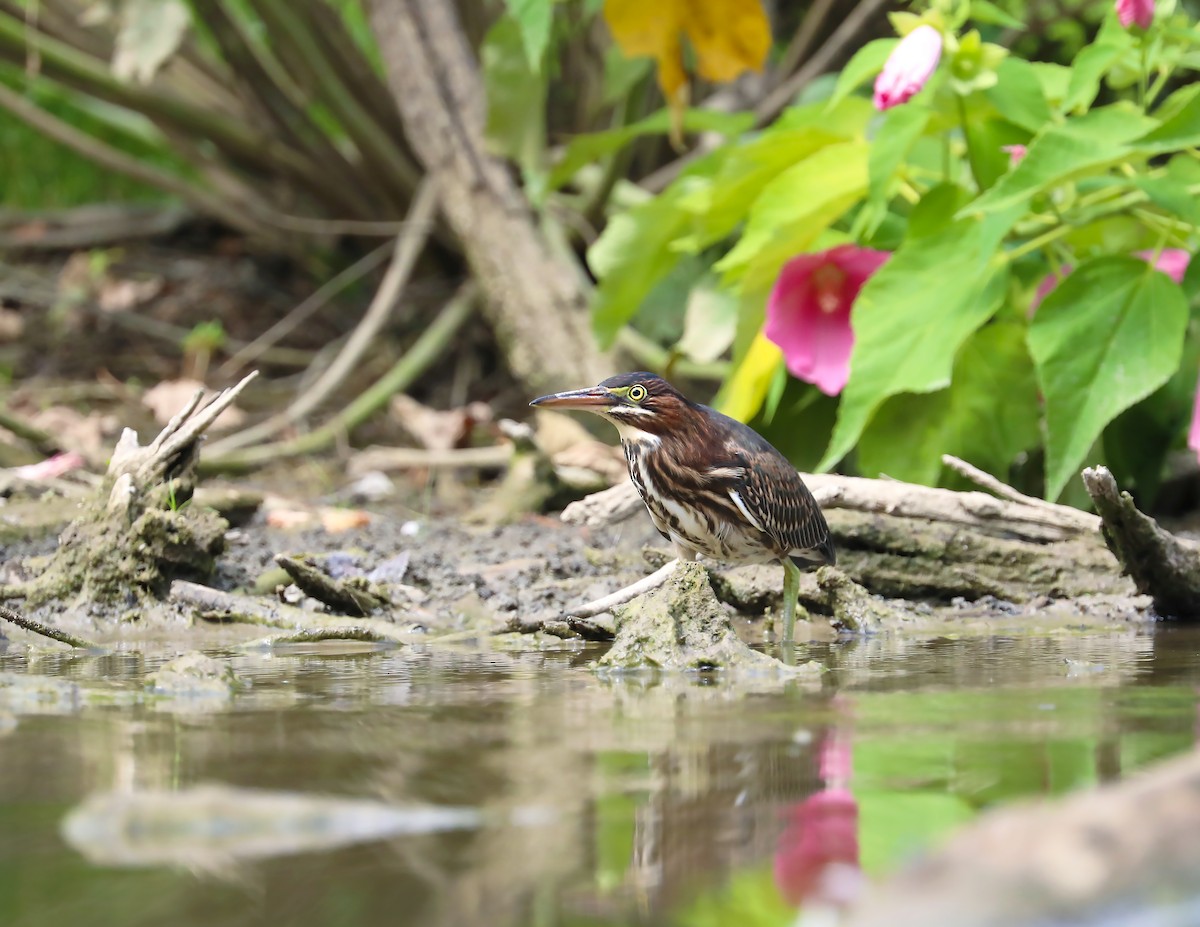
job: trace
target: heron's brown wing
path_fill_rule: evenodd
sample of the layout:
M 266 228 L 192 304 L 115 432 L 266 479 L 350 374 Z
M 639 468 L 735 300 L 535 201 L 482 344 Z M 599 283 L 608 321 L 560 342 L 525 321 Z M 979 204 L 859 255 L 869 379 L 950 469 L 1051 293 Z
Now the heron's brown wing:
M 774 540 L 782 553 L 807 561 L 832 564 L 836 558 L 826 521 L 814 497 L 792 465 L 778 454 L 759 454 L 744 462 L 744 475 L 736 487 L 742 503 L 762 530 Z

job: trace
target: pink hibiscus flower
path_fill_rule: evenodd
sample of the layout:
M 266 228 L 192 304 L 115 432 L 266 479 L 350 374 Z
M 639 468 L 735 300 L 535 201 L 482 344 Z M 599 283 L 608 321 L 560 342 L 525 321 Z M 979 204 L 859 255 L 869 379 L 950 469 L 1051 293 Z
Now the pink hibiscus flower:
M 852 306 L 866 280 L 889 258 L 889 252 L 860 248 L 854 245 L 842 245 L 823 252 L 800 255 L 789 262 L 780 273 L 768 300 L 764 330 L 765 336 L 782 350 L 788 370 L 797 378 L 815 385 L 831 397 L 840 393 L 849 378 L 849 361 L 854 342 L 850 321 Z

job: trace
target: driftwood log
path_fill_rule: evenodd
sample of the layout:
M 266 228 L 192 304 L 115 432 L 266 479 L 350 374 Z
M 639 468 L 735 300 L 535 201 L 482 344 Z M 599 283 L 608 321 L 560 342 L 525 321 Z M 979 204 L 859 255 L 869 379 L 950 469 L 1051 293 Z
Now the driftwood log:
M 992 597 L 1016 603 L 1099 594 L 1133 595 L 1135 586 L 1118 571 L 1100 533 L 1101 520 L 1095 515 L 1023 496 L 1004 486 L 1005 499 L 982 492 L 960 492 L 885 480 L 818 474 L 804 476 L 824 510 L 838 549 L 839 568 L 870 591 L 888 597 L 935 602 Z M 627 481 L 570 505 L 563 511 L 564 522 L 593 528 L 619 522 L 643 510 L 633 485 Z M 952 458 L 951 466 L 985 483 L 993 479 Z

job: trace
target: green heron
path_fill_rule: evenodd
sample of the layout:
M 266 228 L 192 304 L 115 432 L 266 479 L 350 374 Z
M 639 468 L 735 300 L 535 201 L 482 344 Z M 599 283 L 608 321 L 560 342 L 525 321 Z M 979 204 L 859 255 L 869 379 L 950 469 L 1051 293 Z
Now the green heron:
M 659 533 L 673 544 L 681 560 L 694 560 L 698 555 L 735 563 L 781 562 L 784 568 L 784 642 L 792 642 L 801 565 L 834 564 L 835 552 L 826 521 L 814 497 L 787 458 L 751 428 L 711 408 L 690 401 L 662 378 L 644 371 L 610 377 L 597 386 L 544 396 L 530 402 L 532 406 L 584 410 L 601 415 L 617 427 L 632 479 Z

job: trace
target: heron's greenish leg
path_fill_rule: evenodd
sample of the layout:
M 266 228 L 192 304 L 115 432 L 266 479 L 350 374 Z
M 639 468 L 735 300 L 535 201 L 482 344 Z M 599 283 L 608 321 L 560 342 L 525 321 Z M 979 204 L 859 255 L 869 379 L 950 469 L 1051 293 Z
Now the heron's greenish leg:
M 785 646 L 793 643 L 794 637 L 794 626 L 801 571 L 790 559 L 785 559 L 783 563 L 784 569 L 783 613 L 783 636 L 782 641 Z

